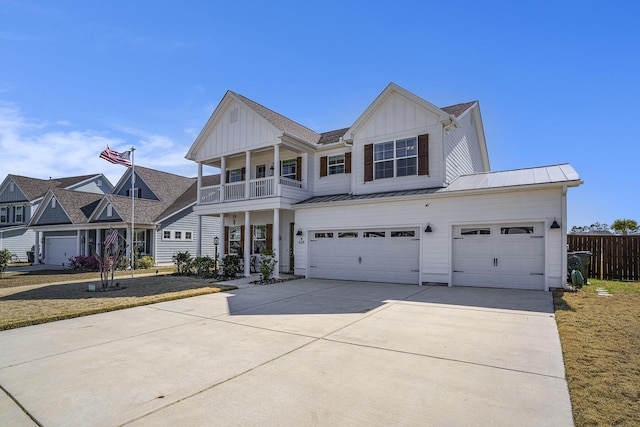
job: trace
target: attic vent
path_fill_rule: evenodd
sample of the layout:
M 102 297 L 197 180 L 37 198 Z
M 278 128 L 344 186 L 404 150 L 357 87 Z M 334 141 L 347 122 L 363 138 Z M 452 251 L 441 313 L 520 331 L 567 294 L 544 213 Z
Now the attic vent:
M 229 119 L 230 123 L 236 123 L 238 120 L 238 109 L 237 107 L 230 110 L 230 112 Z
M 57 202 L 55 197 L 54 196 L 51 200 L 51 208 L 54 209 L 56 208 L 56 204 Z
M 15 188 L 15 185 L 13 181 L 11 181 L 9 185 L 9 190 L 10 192 L 14 192 Z

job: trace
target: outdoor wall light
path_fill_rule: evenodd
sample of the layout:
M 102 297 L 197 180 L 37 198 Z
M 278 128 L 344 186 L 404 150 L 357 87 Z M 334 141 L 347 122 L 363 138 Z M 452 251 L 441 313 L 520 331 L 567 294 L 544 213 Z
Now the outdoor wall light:
M 424 231 L 426 232 L 424 233 L 428 233 L 432 232 L 432 229 L 429 223 L 428 223 Z
M 301 229 L 298 229 L 297 234 L 296 232 L 296 236 L 303 236 L 303 233 Z
M 219 238 L 220 237 L 216 236 L 214 238 L 214 245 L 217 246 L 219 245 Z
M 550 227 L 550 229 L 560 229 L 561 227 L 558 223 L 555 218 L 554 218 L 553 222 Z

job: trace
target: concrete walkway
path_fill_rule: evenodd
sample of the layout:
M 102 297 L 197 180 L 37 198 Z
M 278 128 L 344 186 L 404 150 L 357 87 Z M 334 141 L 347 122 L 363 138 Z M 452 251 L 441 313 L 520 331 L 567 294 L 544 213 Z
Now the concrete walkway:
M 91 425 L 96 426 L 254 425 L 258 426 L 305 425 L 412 425 L 573 426 L 570 402 L 550 293 L 491 289 L 428 287 L 305 279 L 267 286 L 253 286 L 240 282 L 238 291 L 203 296 L 0 332 L 0 425 L 25 426 Z

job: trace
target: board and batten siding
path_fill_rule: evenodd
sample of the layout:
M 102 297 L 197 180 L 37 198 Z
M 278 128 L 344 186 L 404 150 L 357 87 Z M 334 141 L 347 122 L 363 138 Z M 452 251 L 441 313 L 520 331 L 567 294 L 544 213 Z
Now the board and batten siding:
M 151 200 L 158 200 L 158 197 L 154 193 L 147 185 L 141 177 L 136 173 L 135 188 L 140 189 L 140 194 L 141 194 L 139 198 Z M 130 178 L 124 182 L 118 190 L 116 194 L 122 196 L 129 197 L 131 196 L 127 192 L 131 190 L 131 180 Z
M 28 200 L 24 193 L 18 188 L 18 186 L 14 184 L 13 188 L 14 192 L 10 191 L 12 181 L 10 181 L 4 190 L 0 194 L 0 203 L 21 202 L 27 202 Z
M 58 201 L 56 199 L 55 207 L 51 207 L 53 206 L 50 200 L 44 211 L 38 220 L 36 225 L 61 224 L 70 224 L 71 220 L 70 219 Z
M 154 261 L 158 264 L 173 264 L 172 258 L 176 253 L 188 251 L 194 258 L 197 252 L 198 226 L 197 228 L 198 221 L 197 216 L 190 207 L 161 223 L 156 233 L 157 249 Z M 214 256 L 214 247 L 213 240 L 215 236 L 220 236 L 220 222 L 218 216 L 202 216 L 202 256 Z M 163 231 L 172 231 L 172 238 L 175 231 L 182 231 L 182 240 L 163 239 Z M 186 231 L 192 232 L 193 239 L 188 241 L 183 239 Z
M 443 185 L 445 176 L 443 158 L 443 129 L 436 114 L 404 97 L 394 93 L 386 99 L 383 103 L 355 132 L 353 136 L 352 161 L 352 171 L 355 175 L 353 193 L 360 194 L 434 187 L 439 187 Z M 405 177 L 380 179 L 365 182 L 364 160 L 365 156 L 365 145 L 391 141 L 399 139 L 419 136 L 417 135 L 429 134 L 429 174 Z
M 562 189 L 549 189 L 507 192 L 479 195 L 436 197 L 400 201 L 392 198 L 382 201 L 378 199 L 369 203 L 357 203 L 296 210 L 296 225 L 305 231 L 305 239 L 296 241 L 295 274 L 307 274 L 308 262 L 308 231 L 312 230 L 404 228 L 420 227 L 421 283 L 449 283 L 451 274 L 452 240 L 453 226 L 464 224 L 502 224 L 544 223 L 545 253 L 545 280 L 549 287 L 561 287 L 563 283 L 562 259 L 565 254 L 560 230 L 549 230 L 553 218 L 562 218 Z M 432 233 L 424 233 L 427 223 L 432 227 Z M 338 226 L 335 218 L 341 218 Z M 387 250 L 381 246 L 380 251 Z
M 277 136 L 277 129 L 252 110 L 233 99 L 226 108 L 214 128 L 196 154 L 196 161 L 201 161 L 217 157 L 268 146 L 280 142 Z
M 459 128 L 444 132 L 445 150 L 446 181 L 450 182 L 458 176 L 476 173 L 484 172 L 480 151 L 479 142 L 475 128 L 473 114 L 469 111 L 459 119 L 460 126 Z

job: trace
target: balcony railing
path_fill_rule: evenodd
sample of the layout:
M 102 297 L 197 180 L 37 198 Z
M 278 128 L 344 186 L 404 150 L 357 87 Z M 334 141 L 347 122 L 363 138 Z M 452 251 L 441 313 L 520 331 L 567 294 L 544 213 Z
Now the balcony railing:
M 260 178 L 249 180 L 249 197 L 245 196 L 246 188 L 246 181 L 230 183 L 224 185 L 224 198 L 221 197 L 221 185 L 202 187 L 200 197 L 200 204 L 211 204 L 249 199 L 255 199 L 268 197 L 279 196 L 275 183 L 274 177 Z M 280 177 L 280 185 L 285 188 L 296 189 L 300 190 L 304 187 L 301 182 L 296 180 L 284 177 Z

